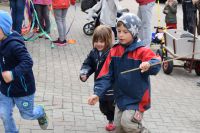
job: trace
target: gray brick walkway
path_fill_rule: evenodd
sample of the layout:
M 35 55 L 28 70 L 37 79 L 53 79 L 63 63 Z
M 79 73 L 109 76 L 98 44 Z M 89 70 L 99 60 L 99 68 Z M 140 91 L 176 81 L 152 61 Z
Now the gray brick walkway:
M 88 82 L 84 83 L 79 81 L 79 70 L 82 62 L 91 48 L 91 37 L 85 35 L 82 31 L 83 25 L 87 22 L 85 18 L 86 14 L 80 11 L 80 6 L 78 3 L 77 6 L 76 13 L 73 7 L 70 8 L 67 17 L 68 24 L 71 22 L 74 13 L 76 14 L 76 18 L 67 39 L 76 39 L 77 43 L 68 45 L 65 47 L 58 47 L 51 49 L 49 41 L 44 39 L 39 39 L 34 42 L 28 42 L 26 45 L 32 56 L 34 61 L 34 66 L 33 68 L 36 80 L 37 90 L 35 99 L 36 103 L 45 105 L 49 119 L 49 129 L 44 131 L 39 128 L 37 121 L 31 121 L 23 120 L 20 116 L 15 107 L 14 116 L 21 133 L 106 133 L 104 127 L 106 123 L 106 119 L 100 112 L 98 106 L 89 106 L 87 103 L 87 99 L 90 94 L 92 94 L 93 78 L 90 78 Z M 196 87 L 196 81 L 200 80 L 200 78 L 196 76 L 194 72 L 190 73 L 181 68 L 175 68 L 171 75 L 165 75 L 162 71 L 156 76 L 151 76 L 152 90 L 152 108 L 144 114 L 144 124 L 154 133 L 199 133 L 200 127 L 200 87 Z M 136 13 L 138 5 L 132 0 L 125 0 L 120 3 L 125 7 L 128 7 L 131 11 Z M 179 5 L 178 12 L 178 28 L 182 28 L 182 11 Z M 56 40 L 57 34 L 55 22 L 52 22 L 52 37 Z M 157 9 L 155 5 L 153 16 L 153 24 L 157 26 Z M 0 133 L 4 132 L 1 120 L 0 122 Z M 161 24 L 164 24 L 164 16 L 161 16 Z M 0 6 L 0 9 L 8 10 L 8 8 Z M 164 7 L 161 4 L 161 9 Z

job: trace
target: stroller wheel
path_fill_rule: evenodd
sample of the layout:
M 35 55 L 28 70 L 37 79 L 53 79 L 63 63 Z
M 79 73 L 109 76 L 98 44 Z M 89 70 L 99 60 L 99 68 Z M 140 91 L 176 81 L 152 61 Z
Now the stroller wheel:
M 93 33 L 95 28 L 94 23 L 95 22 L 89 22 L 91 23 L 86 23 L 83 27 L 83 32 L 87 35 L 91 36 Z

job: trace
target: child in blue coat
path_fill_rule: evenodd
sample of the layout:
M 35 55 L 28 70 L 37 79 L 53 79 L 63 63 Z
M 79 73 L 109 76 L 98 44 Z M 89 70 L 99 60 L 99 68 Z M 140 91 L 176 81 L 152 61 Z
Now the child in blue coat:
M 86 59 L 84 61 L 81 68 L 80 73 L 80 77 L 81 81 L 85 82 L 93 72 L 94 74 L 94 81 L 96 81 L 96 80 L 108 54 L 112 44 L 113 39 L 112 32 L 111 28 L 107 26 L 103 25 L 99 25 L 95 30 L 93 36 L 92 45 L 93 43 L 93 48 L 90 52 Z M 110 87 L 105 94 L 105 95 L 102 96 L 99 101 L 100 103 L 100 109 L 103 114 L 106 115 L 108 121 L 109 121 L 105 128 L 107 129 L 105 130 L 111 131 L 115 129 L 115 127 L 113 123 L 114 117 L 114 100 L 113 91 L 111 87 Z
M 5 133 L 19 133 L 12 115 L 13 111 L 13 107 L 16 105 L 22 117 L 23 118 L 29 120 L 38 120 L 39 124 L 42 129 L 46 129 L 48 125 L 47 117 L 42 106 L 34 106 L 34 94 L 36 89 L 35 86 L 35 82 L 33 73 L 32 69 L 33 63 L 31 57 L 26 48 L 22 37 L 19 33 L 15 32 L 11 32 L 12 22 L 11 16 L 7 12 L 0 10 L 0 74 L 0 118 L 2 119 L 5 129 Z

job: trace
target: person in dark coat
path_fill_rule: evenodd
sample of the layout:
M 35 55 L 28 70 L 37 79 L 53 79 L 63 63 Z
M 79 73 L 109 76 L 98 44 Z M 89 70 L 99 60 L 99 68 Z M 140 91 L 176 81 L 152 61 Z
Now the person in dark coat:
M 103 65 L 109 53 L 109 51 L 111 47 L 113 38 L 112 33 L 112 31 L 110 27 L 103 25 L 101 25 L 97 27 L 94 32 L 93 39 L 92 44 L 93 42 L 93 48 L 90 52 L 86 59 L 84 61 L 81 68 L 80 73 L 80 77 L 81 81 L 85 82 L 93 72 L 94 74 L 94 80 L 95 82 Z M 100 106 L 99 106 L 102 113 L 107 116 L 108 123 L 105 128 L 106 128 L 107 131 L 111 131 L 115 129 L 115 127 L 113 123 L 114 117 L 114 96 L 112 87 L 110 87 L 107 91 L 105 95 L 100 98 L 99 103 L 100 101 Z

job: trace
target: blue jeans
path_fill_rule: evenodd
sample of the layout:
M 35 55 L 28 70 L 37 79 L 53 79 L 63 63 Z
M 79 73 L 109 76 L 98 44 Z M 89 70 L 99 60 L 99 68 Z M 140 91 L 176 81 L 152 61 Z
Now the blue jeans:
M 16 126 L 15 122 L 13 118 L 13 109 L 15 105 L 16 105 L 19 110 L 20 113 L 22 118 L 29 120 L 34 120 L 39 118 L 43 116 L 44 116 L 44 111 L 42 106 L 35 106 L 34 108 L 34 94 L 29 96 L 21 97 L 7 97 L 0 92 L 0 117 L 2 120 L 4 125 L 5 131 L 5 133 L 18 133 L 18 130 Z
M 24 15 L 25 3 L 26 0 L 10 0 L 11 16 L 12 14 L 13 24 L 12 29 L 16 31 L 20 34 L 21 34 L 22 23 L 24 19 Z

